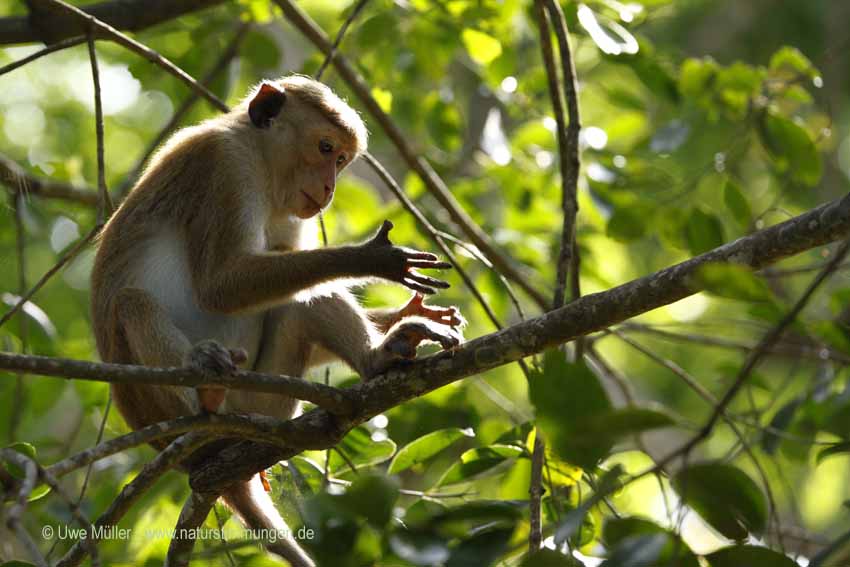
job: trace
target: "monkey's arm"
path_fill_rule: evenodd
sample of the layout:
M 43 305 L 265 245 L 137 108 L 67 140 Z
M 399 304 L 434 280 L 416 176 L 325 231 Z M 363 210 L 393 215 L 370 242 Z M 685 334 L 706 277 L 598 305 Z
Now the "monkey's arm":
M 394 246 L 386 236 L 393 225 L 386 220 L 376 236 L 364 244 L 280 253 L 275 252 L 238 254 L 208 263 L 203 277 L 196 278 L 196 290 L 201 307 L 214 312 L 233 313 L 266 307 L 284 301 L 300 291 L 331 280 L 344 278 L 377 277 L 400 283 L 418 292 L 435 293 L 434 288 L 448 288 L 449 284 L 441 280 L 419 274 L 414 269 L 444 269 L 452 267 L 448 263 L 440 262 L 434 254 Z

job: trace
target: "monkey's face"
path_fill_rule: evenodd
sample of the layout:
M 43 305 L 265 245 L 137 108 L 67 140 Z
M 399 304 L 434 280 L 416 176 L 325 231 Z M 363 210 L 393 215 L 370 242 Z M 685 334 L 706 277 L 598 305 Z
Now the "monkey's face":
M 294 214 L 302 219 L 311 218 L 329 206 L 335 193 L 337 176 L 350 162 L 354 154 L 354 145 L 338 128 L 313 128 L 311 134 L 304 137 L 307 141 L 302 150 L 303 164 L 296 188 Z

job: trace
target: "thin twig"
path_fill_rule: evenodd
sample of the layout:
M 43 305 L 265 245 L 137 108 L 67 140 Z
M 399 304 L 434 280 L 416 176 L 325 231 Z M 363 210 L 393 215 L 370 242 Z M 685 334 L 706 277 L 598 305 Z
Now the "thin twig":
M 58 480 L 35 461 L 27 456 L 10 449 L 2 449 L 0 455 L 3 460 L 11 461 L 25 470 L 29 465 L 34 465 L 37 473 L 37 478 L 49 486 L 53 493 L 65 502 L 72 516 L 83 529 L 86 534 L 91 533 L 93 527 L 91 522 L 85 515 L 80 508 L 66 492 Z M 100 567 L 100 560 L 95 540 L 86 538 L 85 542 L 92 557 L 92 567 Z
M 844 259 L 850 249 L 850 239 L 843 242 L 830 261 L 813 280 L 800 298 L 791 309 L 759 342 L 749 354 L 730 387 L 716 405 L 709 419 L 699 432 L 683 445 L 656 462 L 654 466 L 636 474 L 630 481 L 636 480 L 646 475 L 661 471 L 674 460 L 680 456 L 688 456 L 690 452 L 709 437 L 719 419 L 721 419 L 726 409 L 746 382 L 754 369 L 791 324 L 805 307 L 817 289 L 837 268 Z
M 125 176 L 125 180 L 119 190 L 119 195 L 124 196 L 138 179 L 143 169 L 158 148 L 179 125 L 201 96 L 196 91 L 192 91 L 183 101 L 180 106 L 172 115 L 169 121 L 159 132 L 148 146 L 131 171 Z M 243 22 L 239 26 L 234 36 L 213 66 L 199 82 L 203 85 L 209 87 L 218 76 L 226 69 L 229 64 L 238 54 L 239 48 L 252 25 L 250 22 Z
M 556 290 L 555 308 L 560 307 L 564 301 L 564 291 L 567 284 L 567 274 L 569 270 L 572 301 L 581 296 L 579 274 L 580 260 L 576 238 L 576 219 L 578 211 L 577 187 L 580 170 L 580 156 L 579 139 L 581 124 L 575 66 L 571 51 L 567 24 L 560 4 L 554 0 L 544 0 L 558 41 L 564 88 L 562 94 L 559 88 L 558 93 L 563 96 L 569 119 L 563 138 L 564 145 L 560 146 L 562 186 L 562 203 L 563 217 L 562 240 L 558 263 L 558 283 Z M 562 122 L 559 126 L 559 146 L 561 141 L 560 131 L 565 128 L 562 115 Z M 561 102 L 561 96 L 553 98 L 553 104 Z M 581 343 L 577 342 L 577 350 L 581 350 Z
M 747 353 L 753 350 L 755 345 L 714 336 L 672 332 L 639 323 L 630 322 L 622 325 L 617 329 L 626 332 L 637 332 L 654 335 L 667 340 L 700 344 L 704 346 L 738 350 Z M 850 357 L 842 353 L 829 348 L 825 346 L 796 344 L 785 341 L 777 344 L 770 348 L 768 353 L 774 356 L 798 358 L 806 358 L 820 361 L 829 360 L 845 365 L 850 364 Z
M 541 511 L 543 491 L 543 471 L 545 460 L 545 444 L 541 437 L 539 427 L 536 431 L 531 461 L 531 470 L 529 488 L 529 519 L 530 523 L 528 541 L 529 554 L 539 550 L 542 543 L 542 515 Z
M 27 288 L 26 270 L 27 266 L 25 250 L 26 236 L 23 218 L 24 197 L 22 192 L 18 191 L 12 198 L 14 210 L 14 214 L 16 238 L 16 251 L 18 266 L 18 283 L 19 295 L 23 296 L 26 292 Z M 12 407 L 10 412 L 9 437 L 10 442 L 15 441 L 24 405 L 24 375 L 19 373 L 16 377 Z M 28 354 L 28 319 L 25 313 L 19 317 L 19 337 L 21 344 L 21 353 Z
M 328 66 L 336 54 L 337 50 L 349 27 L 370 0 L 359 0 L 357 4 L 353 9 L 340 28 L 334 41 L 332 47 L 315 75 L 316 80 L 320 80 Z
M 79 187 L 45 178 L 37 177 L 29 173 L 8 157 L 0 154 L 0 183 L 9 187 L 13 194 L 20 192 L 26 197 L 33 195 L 45 198 L 56 199 L 89 206 L 96 205 L 98 201 L 98 195 L 95 190 L 84 187 Z
M 103 528 L 116 525 L 133 504 L 141 498 L 165 472 L 173 468 L 188 455 L 209 441 L 208 433 L 203 432 L 190 432 L 175 440 L 149 463 L 144 466 L 142 470 L 131 482 L 126 485 L 112 502 L 109 507 L 98 519 L 95 525 Z M 78 565 L 84 560 L 88 550 L 83 543 L 77 541 L 58 563 L 56 567 L 73 567 Z
M 9 529 L 14 532 L 24 548 L 39 567 L 48 567 L 47 561 L 23 525 L 21 519 L 25 511 L 29 498 L 37 483 L 38 471 L 36 465 L 32 460 L 24 458 L 18 461 L 15 456 L 16 452 L 10 449 L 1 449 L 0 453 L 4 460 L 13 460 L 24 471 L 24 476 L 13 504 L 9 509 L 6 516 L 6 522 Z
M 781 536 L 781 527 L 774 495 L 767 475 L 755 452 L 751 449 L 751 444 L 738 426 L 734 418 L 724 410 L 721 414 L 721 419 L 726 423 L 740 443 L 743 450 L 755 468 L 764 487 L 770 508 L 771 516 L 776 523 L 780 547 L 784 548 L 784 543 Z M 696 379 L 675 363 L 662 357 L 614 329 L 612 333 L 627 344 L 657 364 L 665 368 L 681 379 L 697 394 L 712 406 L 716 408 L 719 404 L 719 400 L 699 383 Z
M 99 74 L 99 67 L 96 52 L 93 32 L 90 28 L 87 38 L 94 93 L 95 120 L 96 126 L 98 183 L 99 202 L 97 212 L 97 224 L 101 225 L 111 216 L 114 206 L 107 188 L 105 177 L 104 144 L 104 129 L 101 90 Z
M 72 37 L 50 45 L 38 51 L 20 59 L 4 66 L 0 67 L 0 76 L 10 72 L 42 57 L 51 53 L 76 46 L 86 42 L 87 40 L 85 36 Z
M 38 0 L 44 4 L 49 4 L 61 9 L 67 14 L 75 17 L 85 29 L 89 29 L 99 38 L 105 38 L 118 44 L 139 55 L 145 59 L 155 64 L 184 83 L 218 109 L 224 112 L 228 111 L 228 106 L 213 93 L 172 62 L 157 52 L 80 9 L 70 5 L 60 0 Z
M 129 433 L 98 444 L 47 467 L 49 473 L 57 477 L 61 477 L 88 465 L 133 447 L 175 437 L 193 431 L 201 431 L 217 434 L 219 438 L 226 436 L 254 437 L 268 443 L 284 446 L 298 443 L 293 436 L 294 429 L 286 423 L 266 416 L 230 414 L 205 414 L 193 416 L 185 416 L 168 421 L 152 424 Z
M 0 319 L 0 327 L 4 324 L 13 316 L 57 273 L 67 264 L 77 256 L 96 235 L 100 229 L 100 225 L 96 225 L 89 233 L 70 248 L 51 269 L 47 271 L 31 289 L 19 299 L 18 303 L 5 313 Z

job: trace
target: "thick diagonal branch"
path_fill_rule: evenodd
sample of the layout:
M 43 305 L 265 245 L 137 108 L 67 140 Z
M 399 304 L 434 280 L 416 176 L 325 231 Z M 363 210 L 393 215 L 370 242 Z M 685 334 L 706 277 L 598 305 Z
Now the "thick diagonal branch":
M 712 262 L 736 263 L 757 269 L 803 251 L 848 237 L 850 233 L 850 194 L 787 221 L 742 238 L 684 262 L 601 293 L 586 295 L 566 306 L 492 334 L 472 340 L 453 352 L 445 352 L 415 361 L 402 371 L 394 371 L 348 389 L 356 408 L 351 415 L 343 419 L 321 410 L 311 411 L 292 421 L 303 431 L 315 431 L 313 441 L 327 434 L 327 447 L 332 446 L 343 432 L 399 404 L 461 379 L 526 357 L 679 300 L 701 290 L 693 277 L 701 267 Z M 218 460 L 206 463 L 195 470 L 190 480 L 194 490 L 215 491 L 236 481 L 250 478 L 253 474 L 299 451 L 281 451 L 275 448 L 246 442 L 227 449 L 220 454 Z
M 192 12 L 223 3 L 223 0 L 113 0 L 84 6 L 81 9 L 102 21 L 117 29 L 127 31 L 138 31 Z M 37 42 L 51 43 L 80 34 L 79 27 L 67 26 L 67 19 L 60 17 L 41 17 L 37 19 L 24 16 L 0 18 L 0 44 L 11 44 Z

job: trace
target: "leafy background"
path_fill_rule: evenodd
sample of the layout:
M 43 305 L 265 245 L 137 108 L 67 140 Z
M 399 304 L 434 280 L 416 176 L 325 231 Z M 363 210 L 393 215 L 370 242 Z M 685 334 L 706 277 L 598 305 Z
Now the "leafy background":
M 723 423 L 689 465 L 671 479 L 647 477 L 614 491 L 617 475 L 638 472 L 697 431 L 713 410 L 680 379 L 687 375 L 719 397 L 731 383 L 746 352 L 795 301 L 830 250 L 822 249 L 800 255 L 758 275 L 716 266 L 701 273 L 710 290 L 640 317 L 618 330 L 657 358 L 651 358 L 612 334 L 592 337 L 592 347 L 610 367 L 609 373 L 551 355 L 537 359 L 531 389 L 517 366 L 502 367 L 402 405 L 351 433 L 340 448 L 359 470 L 354 474 L 339 453 L 308 453 L 272 471 L 275 496 L 293 526 L 307 525 L 318 534 L 310 547 L 323 563 L 338 565 L 520 565 L 662 565 L 676 555 L 680 565 L 793 565 L 779 553 L 782 549 L 805 565 L 847 529 L 849 423 L 847 273 L 839 271 L 730 408 L 744 441 Z M 825 0 L 798 2 L 692 0 L 562 2 L 572 34 L 583 120 L 579 226 L 583 292 L 600 291 L 700 253 L 844 194 L 850 167 L 847 36 L 848 4 Z M 552 290 L 561 223 L 557 145 L 533 12 L 526 1 L 373 0 L 350 29 L 341 48 L 373 87 L 373 95 L 449 184 L 453 194 L 505 251 L 533 268 L 536 287 Z M 91 78 L 85 45 L 45 57 L 0 79 L 0 150 L 38 175 L 94 186 L 97 177 Z M 236 58 L 211 89 L 232 104 L 258 79 L 291 72 L 316 73 L 322 57 L 264 1 L 246 0 L 224 5 L 140 32 L 136 37 L 196 77 L 204 75 L 243 20 L 254 20 Z M 99 42 L 106 134 L 107 184 L 116 190 L 188 91 L 178 81 L 117 46 Z M 105 384 L 27 377 L 22 395 L 15 394 L 15 376 L 0 372 L 0 440 L 30 442 L 47 464 L 94 444 L 108 395 Z M 87 251 L 36 295 L 26 317 L 0 328 L 2 350 L 96 360 L 88 310 L 88 278 L 93 252 Z M 385 218 L 394 219 L 394 241 L 421 248 L 433 247 L 362 164 L 342 180 L 335 205 L 325 218 L 331 244 L 363 239 Z M 134 537 L 100 544 L 109 565 L 161 564 L 169 540 L 144 536 L 144 529 L 170 529 L 188 492 L 184 476 L 171 472 L 128 515 L 121 525 L 133 528 Z M 35 282 L 94 221 L 93 209 L 32 197 L 24 209 L 26 282 Z M 544 522 L 548 545 L 560 549 L 524 558 L 534 414 L 550 445 L 545 473 Z M 147 447 L 97 462 L 82 507 L 95 517 L 154 453 Z M 448 219 L 415 176 L 409 175 L 378 127 L 373 123 L 371 147 L 438 226 L 452 232 Z M 0 293 L 9 306 L 20 291 L 12 202 L 0 209 Z M 519 320 L 498 277 L 464 247 L 457 247 L 463 263 L 502 321 Z M 462 307 L 471 338 L 494 330 L 457 276 L 448 276 L 454 286 L 437 300 Z M 273 564 L 219 508 L 238 565 Z M 311 0 L 299 4 L 333 36 L 352 3 Z M 32 504 L 29 528 L 69 524 L 68 510 L 49 497 Z M 375 284 L 361 293 L 369 305 L 400 304 L 408 295 L 398 288 Z M 196 564 L 230 565 L 219 541 L 205 541 Z M 26 46 L 0 49 L 0 63 L 13 61 L 37 49 Z M 11 537 L 0 536 L 0 560 L 22 557 Z M 820 565 L 850 565 L 850 554 L 836 546 Z M 116 411 L 105 425 L 107 438 L 128 431 Z M 192 109 L 186 124 L 216 115 L 203 101 Z M 624 382 L 645 410 L 624 413 Z M 0 1 L 0 15 L 26 13 L 18 2 Z M 349 92 L 331 68 L 324 79 L 344 95 Z M 82 472 L 66 480 L 75 491 L 84 483 Z M 335 383 L 350 378 L 344 369 L 333 370 Z M 664 427 L 638 439 L 633 433 Z M 325 467 L 336 482 L 324 485 Z M 526 312 L 538 311 L 521 295 Z

